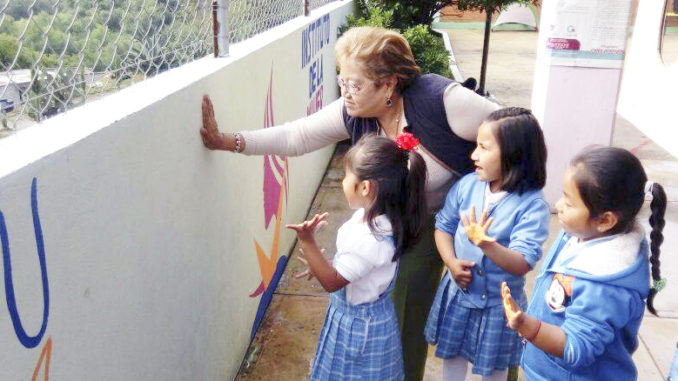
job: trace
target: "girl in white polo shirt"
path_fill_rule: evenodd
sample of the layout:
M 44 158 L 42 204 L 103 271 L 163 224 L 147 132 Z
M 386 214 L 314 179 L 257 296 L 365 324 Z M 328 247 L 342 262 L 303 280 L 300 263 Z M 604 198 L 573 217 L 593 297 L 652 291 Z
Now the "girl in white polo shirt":
M 357 377 L 364 380 L 404 380 L 401 344 L 395 310 L 391 296 L 400 254 L 417 240 L 427 213 L 424 190 L 426 175 L 426 166 L 421 156 L 412 150 L 419 142 L 410 133 L 403 133 L 395 142 L 385 137 L 370 135 L 364 137 L 348 151 L 345 157 L 345 176 L 343 180 L 343 190 L 350 207 L 356 211 L 349 221 L 340 226 L 337 236 L 337 252 L 331 265 L 323 256 L 314 239 L 314 234 L 318 227 L 326 223 L 327 212 L 300 224 L 286 226 L 296 231 L 308 266 L 308 273 L 316 277 L 325 290 L 332 294 L 318 344 L 310 380 L 336 380 Z

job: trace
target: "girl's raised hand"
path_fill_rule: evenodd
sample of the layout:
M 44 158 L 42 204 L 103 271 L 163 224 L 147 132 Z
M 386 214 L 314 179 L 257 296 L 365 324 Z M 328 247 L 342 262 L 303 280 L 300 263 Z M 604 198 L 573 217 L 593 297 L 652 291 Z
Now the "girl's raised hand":
M 327 218 L 329 214 L 326 212 L 321 214 L 317 214 L 310 220 L 305 221 L 299 224 L 287 224 L 285 227 L 296 231 L 299 240 L 308 242 L 310 241 L 314 241 L 314 235 L 318 229 L 326 225 L 327 223 Z
M 506 315 L 509 327 L 514 330 L 518 331 L 525 319 L 525 314 L 520 308 L 512 297 L 510 289 L 506 282 L 502 282 L 501 287 L 501 292 L 504 310 Z
M 475 206 L 472 205 L 470 211 L 470 215 L 468 219 L 464 213 L 460 213 L 461 220 L 467 236 L 471 242 L 472 242 L 477 246 L 485 242 L 494 242 L 497 240 L 486 235 L 487 231 L 494 220 L 491 216 L 488 220 L 488 209 L 484 210 L 479 223 L 476 220 Z

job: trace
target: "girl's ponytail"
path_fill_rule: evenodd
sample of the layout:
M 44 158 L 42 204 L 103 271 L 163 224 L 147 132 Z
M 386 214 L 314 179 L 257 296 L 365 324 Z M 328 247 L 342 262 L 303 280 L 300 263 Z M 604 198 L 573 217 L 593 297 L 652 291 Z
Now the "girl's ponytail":
M 403 249 L 413 246 L 418 240 L 426 220 L 428 209 L 425 194 L 425 187 L 427 171 L 425 162 L 421 155 L 414 150 L 410 150 L 407 154 L 408 158 L 408 168 L 403 191 L 406 195 L 404 212 L 405 218 L 406 241 Z
M 395 247 L 393 261 L 397 260 L 404 250 L 414 245 L 419 237 L 427 215 L 427 209 L 425 195 L 426 166 L 424 159 L 417 153 L 413 151 L 420 142 L 410 133 L 403 133 L 394 141 L 382 136 L 366 134 L 348 151 L 344 158 L 346 169 L 351 171 L 360 181 L 367 180 L 372 183 L 374 191 L 373 198 L 365 208 L 365 218 L 372 233 L 379 235 L 380 231 L 374 220 L 380 215 L 385 215 L 390 220 Z
M 651 215 L 649 221 L 652 230 L 650 234 L 650 253 L 651 272 L 653 284 L 647 299 L 647 308 L 652 314 L 657 315 L 656 311 L 653 305 L 654 296 L 664 287 L 665 280 L 661 278 L 660 269 L 660 247 L 664 238 L 662 233 L 665 223 L 664 217 L 667 203 L 667 198 L 663 187 L 659 184 L 655 183 L 651 183 L 649 191 L 653 197 L 650 205 L 651 211 Z

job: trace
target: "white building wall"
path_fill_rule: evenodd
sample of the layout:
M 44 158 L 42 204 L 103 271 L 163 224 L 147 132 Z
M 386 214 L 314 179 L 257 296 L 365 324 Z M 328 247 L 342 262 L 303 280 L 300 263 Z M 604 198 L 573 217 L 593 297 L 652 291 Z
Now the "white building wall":
M 678 158 L 678 146 L 676 142 L 678 125 L 678 118 L 676 114 L 676 103 L 678 88 L 678 62 L 670 63 L 664 63 L 660 55 L 659 48 L 663 31 L 664 9 L 665 2 L 661 0 L 638 1 L 638 9 L 629 48 L 625 62 L 622 82 L 617 111 L 625 118 L 651 139 L 674 156 Z
M 3 258 L 0 312 L 0 380 L 28 379 L 37 371 L 41 379 L 49 360 L 49 376 L 56 380 L 221 380 L 234 378 L 247 347 L 262 295 L 251 297 L 265 278 L 271 255 L 285 258 L 295 237 L 278 224 L 279 244 L 276 251 L 276 217 L 266 225 L 265 198 L 272 199 L 270 190 L 264 194 L 264 157 L 253 157 L 205 150 L 199 136 L 202 96 L 209 93 L 222 131 L 263 128 L 267 107 L 276 125 L 307 114 L 308 105 L 317 98 L 326 104 L 338 97 L 333 49 L 338 29 L 353 6 L 350 0 L 332 3 L 247 41 L 231 46 L 231 57 L 219 59 L 208 57 L 165 73 L 0 140 L 0 228 Z M 288 158 L 288 172 L 273 171 L 273 189 L 287 179 L 289 192 L 283 192 L 281 224 L 303 220 L 332 153 L 333 146 L 299 158 Z M 322 47 L 311 51 L 311 61 L 302 67 L 303 31 L 317 37 L 313 24 L 326 29 Z M 311 66 L 322 60 L 322 88 L 309 95 Z M 44 253 L 44 267 L 39 260 L 36 227 L 40 227 Z M 268 256 L 261 263 L 255 251 L 255 241 Z M 283 158 L 274 160 L 284 168 Z

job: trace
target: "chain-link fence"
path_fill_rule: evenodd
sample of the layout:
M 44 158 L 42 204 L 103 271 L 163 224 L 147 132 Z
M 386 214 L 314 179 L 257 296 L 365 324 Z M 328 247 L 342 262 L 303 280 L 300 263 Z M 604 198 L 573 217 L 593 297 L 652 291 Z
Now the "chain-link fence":
M 304 5 L 303 0 L 284 1 L 266 0 L 230 0 L 230 4 L 227 17 L 229 33 L 228 34 L 230 43 L 235 43 L 241 41 L 261 32 L 283 23 L 304 14 Z
M 0 0 L 0 122 L 0 137 L 19 129 L 167 70 L 214 52 L 217 29 L 212 27 L 219 5 L 227 9 L 228 40 L 232 43 L 243 40 L 303 14 L 305 10 L 323 5 L 334 0 L 65 0 Z
M 308 8 L 311 10 L 315 9 L 330 3 L 337 0 L 307 0 L 309 4 Z

